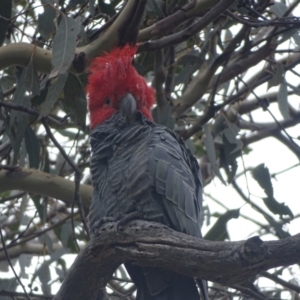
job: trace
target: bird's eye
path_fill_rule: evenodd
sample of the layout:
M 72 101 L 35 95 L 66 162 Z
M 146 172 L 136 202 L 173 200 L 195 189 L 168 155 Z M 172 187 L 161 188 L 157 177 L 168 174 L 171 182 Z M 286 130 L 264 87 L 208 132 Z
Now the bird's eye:
M 110 99 L 108 98 L 105 99 L 105 104 L 108 105 L 112 104 L 111 103 Z

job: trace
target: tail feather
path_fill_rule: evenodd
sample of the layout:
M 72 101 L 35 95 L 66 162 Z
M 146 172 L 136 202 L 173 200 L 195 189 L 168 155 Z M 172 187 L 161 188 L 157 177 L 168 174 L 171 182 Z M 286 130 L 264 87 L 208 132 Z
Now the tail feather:
M 172 272 L 166 271 L 162 269 L 154 268 L 143 268 L 126 263 L 125 265 L 128 272 L 137 287 L 137 295 L 136 300 L 187 300 L 185 299 L 194 300 L 199 300 L 200 298 L 196 284 L 193 278 L 187 276 Z

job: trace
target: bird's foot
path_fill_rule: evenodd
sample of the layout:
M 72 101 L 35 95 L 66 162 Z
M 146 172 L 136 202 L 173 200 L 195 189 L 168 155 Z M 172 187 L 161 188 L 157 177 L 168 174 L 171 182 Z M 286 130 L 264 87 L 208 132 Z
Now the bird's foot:
M 112 217 L 104 217 L 102 218 L 98 221 L 95 223 L 93 230 L 93 235 L 97 234 L 102 225 L 104 225 L 106 223 L 112 222 L 116 222 L 116 219 Z
M 144 214 L 142 212 L 138 211 L 135 211 L 130 213 L 121 215 L 118 222 L 117 226 L 117 230 L 120 231 L 124 231 L 124 226 L 126 226 L 130 221 L 139 219 L 142 220 L 144 219 Z

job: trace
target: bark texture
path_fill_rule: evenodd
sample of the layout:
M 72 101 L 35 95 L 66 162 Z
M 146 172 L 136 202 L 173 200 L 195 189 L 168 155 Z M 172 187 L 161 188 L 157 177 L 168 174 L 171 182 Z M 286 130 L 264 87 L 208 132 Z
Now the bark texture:
M 157 266 L 191 276 L 198 277 L 226 285 L 233 285 L 242 282 L 250 277 L 275 267 L 291 265 L 300 262 L 300 234 L 276 241 L 263 241 L 258 237 L 253 237 L 245 241 L 229 242 L 216 242 L 199 239 L 173 230 L 161 224 L 139 220 L 130 222 L 125 228 L 117 229 L 117 223 L 106 223 L 99 230 L 97 235 L 89 242 L 84 250 L 79 254 L 54 300 L 63 299 L 95 299 L 98 291 L 106 285 L 116 268 L 122 263 L 129 261 L 140 266 Z

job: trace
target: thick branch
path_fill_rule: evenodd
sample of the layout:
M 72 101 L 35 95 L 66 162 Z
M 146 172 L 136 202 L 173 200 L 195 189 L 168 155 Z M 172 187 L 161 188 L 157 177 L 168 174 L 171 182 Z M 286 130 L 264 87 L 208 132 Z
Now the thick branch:
M 53 174 L 45 173 L 38 170 L 22 168 L 19 168 L 14 171 L 10 171 L 0 170 L 0 193 L 7 191 L 14 190 L 21 190 L 38 194 L 44 195 L 62 200 L 66 203 L 72 204 L 74 196 L 75 186 L 74 182 Z M 82 184 L 80 188 L 80 194 L 82 201 L 83 206 L 88 209 L 89 208 L 92 196 L 92 186 Z
M 124 262 L 129 261 L 141 266 L 161 267 L 194 277 L 198 277 L 227 285 L 236 284 L 264 271 L 274 267 L 291 265 L 300 262 L 299 252 L 300 244 L 300 234 L 284 239 L 276 241 L 263 241 L 257 236 L 244 241 L 234 242 L 215 242 L 199 239 L 174 231 L 164 225 L 139 220 L 131 222 L 122 232 L 118 231 L 115 223 L 107 223 L 100 228 L 98 235 L 89 242 L 84 250 L 79 254 L 72 267 L 55 299 L 73 300 L 82 299 L 83 293 L 85 299 L 91 299 L 96 290 L 104 287 L 117 266 Z M 85 290 L 85 286 L 90 287 Z
M 83 72 L 89 60 L 102 53 L 110 50 L 118 45 L 124 37 L 124 29 L 126 35 L 131 39 L 130 35 L 134 35 L 134 31 L 138 30 L 140 21 L 143 15 L 143 12 L 146 1 L 136 0 L 128 0 L 127 4 L 110 27 L 101 34 L 96 40 L 85 46 L 77 48 L 75 57 L 71 71 L 77 73 Z M 33 63 L 37 70 L 43 73 L 50 73 L 51 69 L 52 51 L 43 49 L 32 44 L 24 43 L 13 43 L 0 48 L 0 70 L 4 69 L 8 67 L 17 65 L 26 67 L 32 57 Z M 130 32 L 125 31 L 130 27 Z

